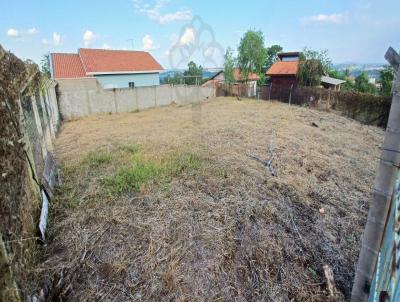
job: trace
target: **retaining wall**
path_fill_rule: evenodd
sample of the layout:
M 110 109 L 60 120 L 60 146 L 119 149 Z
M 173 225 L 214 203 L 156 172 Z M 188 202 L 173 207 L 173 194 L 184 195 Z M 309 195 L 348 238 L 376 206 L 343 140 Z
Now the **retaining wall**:
M 190 86 L 184 85 L 167 85 L 143 87 L 127 88 L 103 89 L 95 78 L 82 78 L 78 79 L 64 79 L 58 80 L 58 99 L 61 116 L 65 120 L 69 120 L 94 114 L 111 113 L 132 112 L 149 108 L 168 105 L 173 103 L 182 104 L 197 102 L 209 99 L 215 97 L 215 89 L 212 87 Z

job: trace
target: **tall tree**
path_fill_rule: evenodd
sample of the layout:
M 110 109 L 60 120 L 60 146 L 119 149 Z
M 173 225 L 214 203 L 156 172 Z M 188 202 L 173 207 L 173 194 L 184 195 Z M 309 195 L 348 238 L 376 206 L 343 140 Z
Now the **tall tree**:
M 235 60 L 233 56 L 233 52 L 231 48 L 229 47 L 228 47 L 224 56 L 224 72 L 225 82 L 230 84 L 235 82 L 234 76 Z
M 368 75 L 364 70 L 360 75 L 356 77 L 355 82 L 355 89 L 360 92 L 363 93 L 375 93 L 375 87 L 373 84 L 369 83 L 369 79 Z
M 188 68 L 184 73 L 185 79 L 185 83 L 189 85 L 201 84 L 202 80 L 203 72 L 203 68 L 201 65 L 197 66 L 194 61 L 190 61 L 188 64 Z
M 263 74 L 263 67 L 266 61 L 267 55 L 267 51 L 264 45 L 264 34 L 260 31 L 248 30 L 241 39 L 240 43 L 238 47 L 238 65 L 241 71 L 242 80 L 247 81 L 249 74 L 253 72 L 262 78 Z
M 163 83 L 174 84 L 180 84 L 184 83 L 183 79 L 183 74 L 180 72 L 174 72 L 172 75 L 168 75 L 163 81 Z
M 50 54 L 44 54 L 41 61 L 40 66 L 41 64 L 41 70 L 44 75 L 49 78 L 51 77 L 50 68 Z
M 316 60 L 320 61 L 321 65 L 322 65 L 324 74 L 328 74 L 329 70 L 333 69 L 332 68 L 332 61 L 328 54 L 328 50 L 323 50 L 319 51 L 310 49 L 312 48 L 305 47 L 303 51 L 303 54 L 306 60 Z
M 266 57 L 267 55 L 265 66 L 265 70 L 268 70 L 272 65 L 272 64 L 278 60 L 278 53 L 282 52 L 283 49 L 282 46 L 278 45 L 273 45 L 271 46 L 266 48 Z
M 382 86 L 380 93 L 385 96 L 390 96 L 392 93 L 392 86 L 394 78 L 393 72 L 393 68 L 389 65 L 384 68 L 385 69 L 380 70 L 380 82 Z
M 299 67 L 297 75 L 300 85 L 305 86 L 316 86 L 320 84 L 320 79 L 324 74 L 328 74 L 331 69 L 332 64 L 327 52 L 327 50 L 319 51 L 312 50 L 306 47 L 300 57 Z
M 330 71 L 329 69 L 328 75 L 331 77 L 339 79 L 346 81 L 345 83 L 341 84 L 341 90 L 350 91 L 354 90 L 354 85 L 352 81 L 350 80 L 349 75 L 349 73 L 345 71 L 349 69 L 347 69 L 343 72 L 335 69 L 331 69 Z

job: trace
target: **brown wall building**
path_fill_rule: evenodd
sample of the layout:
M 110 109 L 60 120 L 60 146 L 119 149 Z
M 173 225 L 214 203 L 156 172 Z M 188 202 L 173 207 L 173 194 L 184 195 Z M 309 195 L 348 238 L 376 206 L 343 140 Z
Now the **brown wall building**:
M 295 88 L 298 84 L 297 77 L 296 78 L 299 62 L 299 52 L 287 52 L 278 54 L 279 60 L 272 65 L 267 71 L 266 74 L 269 78 L 270 84 L 270 97 L 274 99 L 288 99 L 291 88 Z

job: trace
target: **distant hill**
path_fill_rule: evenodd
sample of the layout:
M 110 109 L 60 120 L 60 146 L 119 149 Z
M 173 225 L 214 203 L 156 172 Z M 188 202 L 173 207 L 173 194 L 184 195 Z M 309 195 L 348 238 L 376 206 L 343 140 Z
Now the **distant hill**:
M 367 74 L 371 78 L 379 79 L 380 73 L 379 75 L 379 71 L 383 69 L 385 65 L 386 64 L 378 63 L 369 63 L 365 64 L 363 63 L 347 62 L 349 63 L 344 63 L 334 64 L 333 68 L 339 71 L 345 71 L 347 68 L 350 72 L 350 75 L 356 77 L 362 73 L 364 70 Z

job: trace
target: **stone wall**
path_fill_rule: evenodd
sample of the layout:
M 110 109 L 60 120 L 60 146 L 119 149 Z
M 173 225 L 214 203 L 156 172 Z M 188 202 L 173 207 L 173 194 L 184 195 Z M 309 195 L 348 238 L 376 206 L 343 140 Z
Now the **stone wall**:
M 213 87 L 190 86 L 184 85 L 168 85 L 114 89 L 103 89 L 95 78 L 81 78 L 79 79 L 65 79 L 57 81 L 58 100 L 61 115 L 64 120 L 70 120 L 94 114 L 111 113 L 132 112 L 149 108 L 168 105 L 173 103 L 180 104 L 184 104 L 202 101 L 215 97 L 215 91 Z

